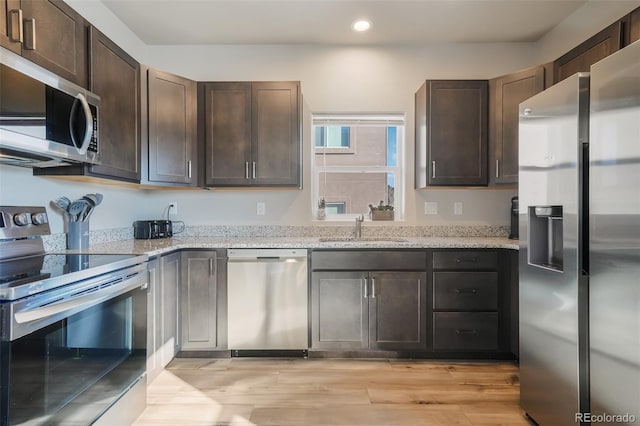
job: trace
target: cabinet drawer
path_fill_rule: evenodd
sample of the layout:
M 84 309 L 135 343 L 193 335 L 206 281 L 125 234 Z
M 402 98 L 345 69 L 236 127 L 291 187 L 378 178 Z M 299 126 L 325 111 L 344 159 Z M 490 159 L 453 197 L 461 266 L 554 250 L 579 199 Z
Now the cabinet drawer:
M 433 252 L 433 269 L 474 270 L 488 269 L 493 270 L 497 269 L 498 265 L 498 255 L 496 251 L 488 251 L 439 251 Z
M 386 250 L 368 251 L 326 250 L 328 251 L 313 251 L 311 257 L 311 266 L 313 270 L 343 270 L 366 271 L 403 271 L 401 270 L 421 271 L 426 270 L 427 260 L 426 251 L 409 250 L 393 251 Z
M 463 313 L 445 312 L 434 313 L 434 350 L 463 351 L 497 351 L 498 347 L 498 313 L 477 313 L 467 312 Z
M 498 272 L 433 272 L 433 293 L 434 298 L 433 307 L 434 310 L 463 310 L 492 311 L 497 310 L 497 298 L 498 276 Z

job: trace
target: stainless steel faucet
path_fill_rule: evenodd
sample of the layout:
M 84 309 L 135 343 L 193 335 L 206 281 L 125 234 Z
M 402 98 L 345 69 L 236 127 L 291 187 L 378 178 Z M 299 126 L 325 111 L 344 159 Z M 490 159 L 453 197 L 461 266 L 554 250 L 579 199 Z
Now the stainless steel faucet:
M 362 223 L 364 220 L 364 216 L 363 214 L 360 216 L 355 218 L 355 238 L 361 238 L 362 236 Z

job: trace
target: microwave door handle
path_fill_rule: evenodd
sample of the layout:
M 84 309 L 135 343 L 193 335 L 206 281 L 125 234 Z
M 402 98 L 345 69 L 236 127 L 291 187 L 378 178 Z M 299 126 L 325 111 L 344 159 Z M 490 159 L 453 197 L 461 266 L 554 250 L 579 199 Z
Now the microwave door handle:
M 79 154 L 82 155 L 86 154 L 91 140 L 93 129 L 93 117 L 88 103 L 84 95 L 80 93 L 76 96 L 70 113 L 69 122 L 69 129 L 72 141 L 74 145 L 77 149 Z M 78 104 L 82 105 L 86 123 L 84 135 L 82 142 L 78 145 L 74 132 L 75 117 L 77 112 Z

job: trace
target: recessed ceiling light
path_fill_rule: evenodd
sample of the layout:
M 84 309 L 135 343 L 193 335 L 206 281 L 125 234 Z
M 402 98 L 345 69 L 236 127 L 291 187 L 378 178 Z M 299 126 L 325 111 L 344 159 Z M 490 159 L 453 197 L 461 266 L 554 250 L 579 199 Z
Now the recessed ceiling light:
M 357 32 L 363 32 L 369 30 L 371 27 L 371 23 L 369 20 L 365 19 L 358 19 L 352 23 L 352 29 Z

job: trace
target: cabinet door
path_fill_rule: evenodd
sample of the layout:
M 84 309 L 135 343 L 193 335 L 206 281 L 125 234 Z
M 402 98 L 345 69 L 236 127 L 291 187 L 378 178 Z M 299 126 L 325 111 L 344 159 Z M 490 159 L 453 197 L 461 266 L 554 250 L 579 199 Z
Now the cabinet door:
M 311 348 L 316 349 L 343 350 L 358 350 L 367 349 L 369 344 L 368 335 L 369 300 L 368 295 L 368 274 L 364 272 L 316 272 L 312 274 L 311 319 Z
M 301 186 L 301 181 L 301 145 L 299 117 L 299 83 L 293 82 L 260 82 L 252 84 L 252 137 L 251 160 L 252 185 L 275 186 Z
M 166 366 L 174 357 L 179 349 L 179 332 L 178 328 L 179 322 L 178 317 L 179 285 L 181 277 L 181 253 L 174 253 L 162 257 L 160 261 L 161 275 L 161 283 L 160 287 L 161 291 L 161 325 L 162 329 L 159 353 L 162 367 Z
M 426 284 L 426 273 L 410 272 L 400 272 L 388 273 L 379 272 L 371 274 L 369 297 L 370 306 L 369 315 L 369 333 L 370 349 L 387 350 L 426 350 L 427 336 L 426 330 L 427 324 L 426 312 L 427 308 Z
M 451 185 L 474 186 L 487 184 L 487 164 L 488 82 L 483 80 L 434 80 L 425 82 L 416 95 L 416 166 L 417 186 L 436 185 L 447 186 Z
M 92 26 L 90 32 L 90 89 L 101 97 L 99 109 L 99 149 L 101 164 L 90 167 L 91 173 L 101 176 L 137 182 L 140 180 L 140 90 L 139 63 Z
M 162 369 L 159 349 L 161 348 L 162 330 L 161 322 L 162 318 L 161 316 L 162 306 L 161 300 L 160 275 L 159 261 L 157 258 L 149 261 L 147 266 L 149 281 L 149 287 L 147 303 L 147 382 L 151 383 Z
M 197 145 L 196 130 L 196 82 L 184 78 L 155 70 L 148 70 L 148 160 L 148 180 L 152 182 L 181 183 L 195 183 L 196 179 L 193 168 L 195 164 L 194 157 Z
M 216 278 L 217 256 L 215 251 L 187 251 L 182 253 L 181 309 L 182 350 L 193 350 L 214 349 L 218 346 L 217 337 L 217 317 L 216 313 L 217 297 L 217 282 Z
M 509 294 L 510 298 L 509 303 L 510 348 L 516 359 L 519 358 L 519 251 L 510 251 L 508 255 L 509 257 L 509 280 L 508 284 L 510 290 Z
M 208 83 L 204 85 L 205 137 L 205 186 L 245 186 L 250 184 L 251 168 L 250 160 L 251 154 L 251 83 Z
M 489 156 L 490 184 L 512 184 L 518 182 L 519 161 L 518 154 L 519 104 L 530 97 L 544 90 L 544 83 L 545 75 L 543 66 L 539 66 L 497 78 L 490 81 L 491 118 L 490 125 L 490 152 Z
M 558 82 L 578 72 L 589 72 L 591 65 L 603 59 L 621 48 L 623 34 L 622 29 L 623 25 L 621 21 L 618 21 L 582 43 L 556 60 L 554 64 L 555 82 Z
M 21 26 L 20 15 L 21 17 L 20 0 L 0 0 L 0 46 L 4 47 L 16 53 L 20 54 L 22 50 L 21 38 L 22 34 L 20 30 Z
M 22 48 L 22 55 L 33 62 L 46 68 L 60 76 L 81 86 L 87 87 L 87 51 L 86 24 L 83 18 L 61 0 L 22 0 L 24 42 Z
M 640 7 L 630 13 L 629 18 L 629 36 L 628 43 L 630 44 L 640 39 Z

